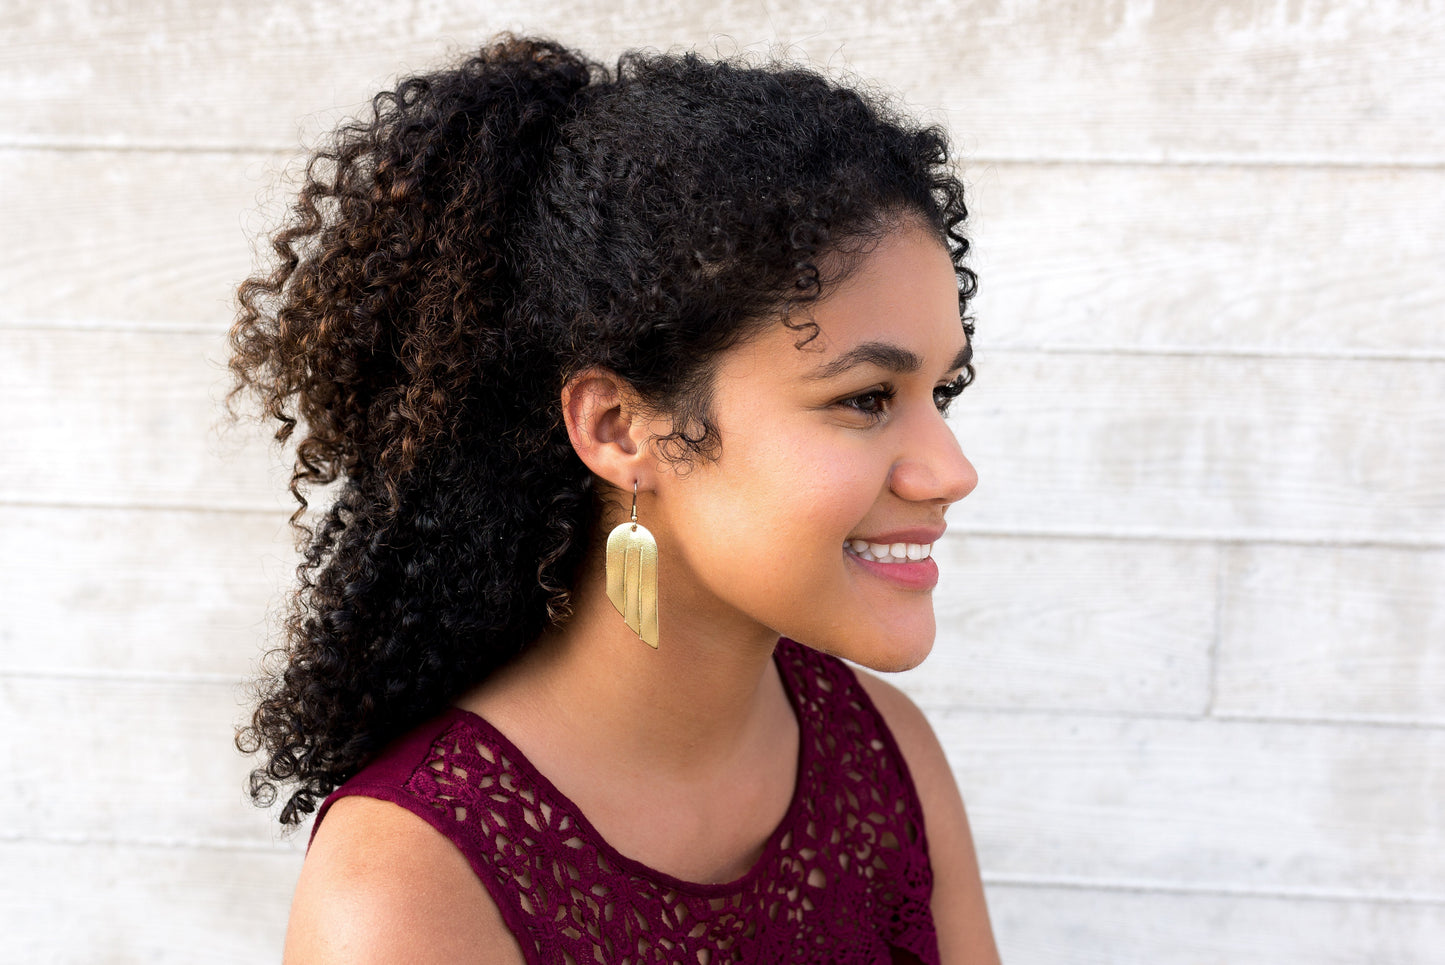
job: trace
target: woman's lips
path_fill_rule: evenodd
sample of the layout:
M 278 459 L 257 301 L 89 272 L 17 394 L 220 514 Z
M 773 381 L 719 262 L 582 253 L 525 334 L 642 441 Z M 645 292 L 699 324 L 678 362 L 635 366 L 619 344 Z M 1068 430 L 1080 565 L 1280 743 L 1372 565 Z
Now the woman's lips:
M 937 585 L 939 575 L 937 565 L 929 554 L 917 559 L 907 559 L 907 545 L 912 545 L 917 553 L 920 544 L 891 544 L 886 560 L 900 560 L 892 551 L 900 545 L 904 546 L 905 557 L 899 561 L 886 561 L 868 558 L 853 548 L 858 541 L 852 541 L 844 546 L 846 556 L 869 573 L 906 589 L 919 590 L 931 590 Z M 932 544 L 925 544 L 930 552 Z M 871 548 L 864 551 L 872 555 Z

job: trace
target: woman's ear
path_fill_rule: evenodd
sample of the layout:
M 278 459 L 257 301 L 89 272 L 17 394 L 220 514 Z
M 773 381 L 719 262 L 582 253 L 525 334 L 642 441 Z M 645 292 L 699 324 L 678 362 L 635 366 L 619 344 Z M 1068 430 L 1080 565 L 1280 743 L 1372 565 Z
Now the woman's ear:
M 607 369 L 594 367 L 577 374 L 568 380 L 561 390 L 561 406 L 570 441 L 581 460 L 595 475 L 617 487 L 630 492 L 636 482 L 644 489 L 650 488 L 655 461 L 649 444 L 653 436 L 653 418 L 646 412 L 635 392 L 625 380 Z

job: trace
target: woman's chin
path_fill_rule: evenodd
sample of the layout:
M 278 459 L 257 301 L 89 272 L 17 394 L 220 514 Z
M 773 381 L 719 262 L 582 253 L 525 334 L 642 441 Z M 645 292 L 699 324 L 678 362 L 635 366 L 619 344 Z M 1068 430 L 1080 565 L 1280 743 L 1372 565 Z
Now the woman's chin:
M 805 639 L 799 641 L 872 671 L 880 673 L 896 673 L 912 669 L 922 663 L 932 650 L 935 637 L 935 627 L 930 619 L 926 628 L 920 627 L 915 630 L 886 634 L 870 640 L 854 637 L 850 639 L 813 642 Z

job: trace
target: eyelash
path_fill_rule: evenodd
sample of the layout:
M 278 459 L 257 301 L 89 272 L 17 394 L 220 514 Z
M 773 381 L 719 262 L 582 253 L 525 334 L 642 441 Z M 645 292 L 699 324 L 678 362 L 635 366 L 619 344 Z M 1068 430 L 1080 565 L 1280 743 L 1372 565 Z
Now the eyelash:
M 886 409 L 896 396 L 896 391 L 892 386 L 886 385 L 882 388 L 873 390 L 842 400 L 840 404 L 853 410 L 873 422 L 880 421 L 886 414 Z M 961 374 L 950 382 L 934 388 L 935 403 L 940 413 L 946 416 L 952 402 L 962 393 L 967 383 L 965 374 Z M 859 402 L 870 399 L 878 400 L 879 409 L 866 408 Z

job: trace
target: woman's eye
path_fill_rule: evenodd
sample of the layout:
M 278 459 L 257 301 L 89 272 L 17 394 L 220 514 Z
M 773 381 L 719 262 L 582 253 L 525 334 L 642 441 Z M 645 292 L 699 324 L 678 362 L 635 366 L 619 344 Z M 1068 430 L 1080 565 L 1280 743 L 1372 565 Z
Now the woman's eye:
M 875 421 L 886 415 L 889 404 L 894 397 L 894 392 L 889 389 L 877 389 L 843 400 L 841 404 Z

